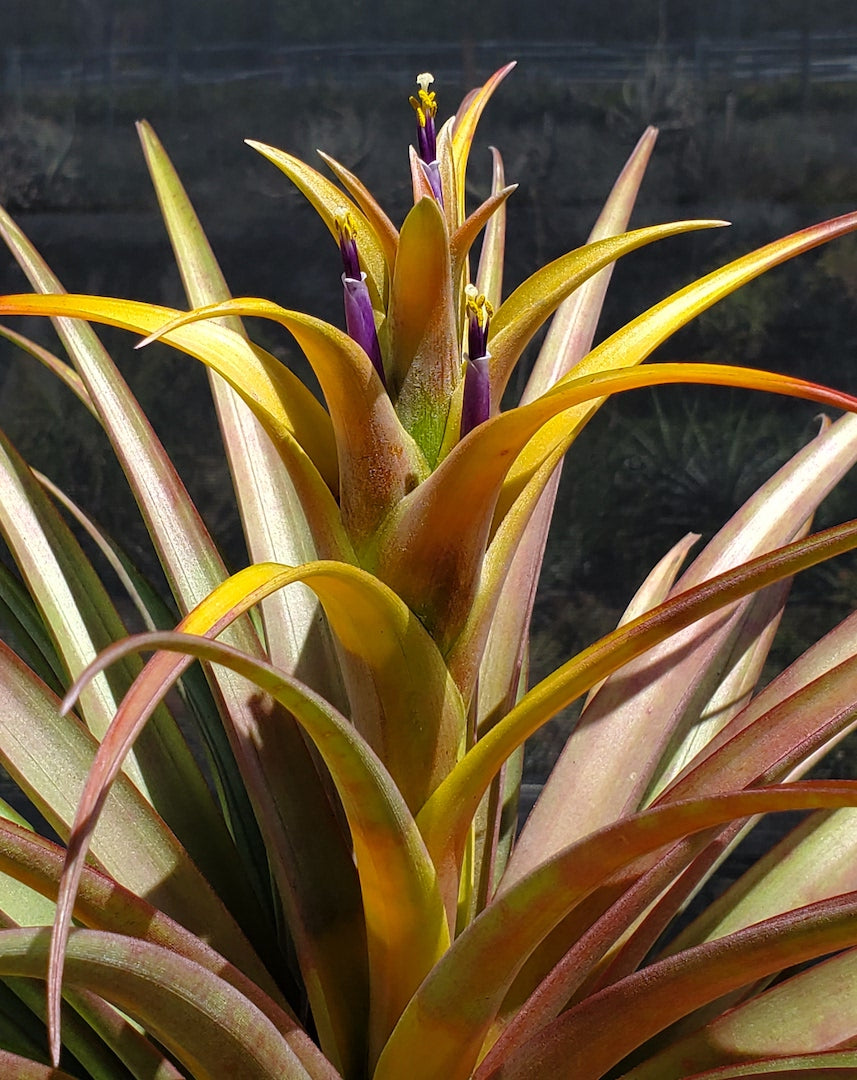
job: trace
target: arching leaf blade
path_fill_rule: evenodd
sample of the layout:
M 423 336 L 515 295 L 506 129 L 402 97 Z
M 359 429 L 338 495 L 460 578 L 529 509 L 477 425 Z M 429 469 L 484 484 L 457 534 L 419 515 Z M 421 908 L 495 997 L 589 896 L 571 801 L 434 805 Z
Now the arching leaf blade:
M 137 685 L 138 707 L 132 690 L 102 748 L 99 760 L 80 801 L 58 903 L 51 957 L 51 986 L 57 991 L 70 910 L 88 836 L 106 785 L 118 770 L 122 751 L 130 741 L 156 694 L 162 694 L 193 656 L 227 665 L 287 707 L 313 739 L 336 784 L 351 831 L 365 914 L 371 979 L 370 1056 L 377 1053 L 413 991 L 449 943 L 449 930 L 435 870 L 404 800 L 378 758 L 352 725 L 325 701 L 269 665 L 209 639 L 179 633 L 139 635 L 107 650 L 92 671 L 126 652 L 151 647 L 174 650 L 184 655 L 159 654 L 150 661 Z M 343 942 L 337 943 L 337 957 L 341 974 Z
M 492 404 L 497 409 L 515 364 L 529 341 L 538 329 L 567 297 L 599 271 L 609 266 L 620 257 L 650 243 L 692 231 L 720 227 L 728 223 L 718 220 L 679 221 L 677 222 L 643 228 L 622 235 L 594 241 L 557 259 L 538 270 L 519 286 L 501 305 L 492 319 L 488 345 L 491 357 L 490 369 Z
M 457 1080 L 470 1076 L 486 1034 L 507 989 L 529 954 L 575 905 L 623 866 L 662 845 L 736 818 L 777 809 L 857 805 L 857 782 L 815 782 L 750 791 L 651 810 L 619 822 L 567 848 L 500 896 L 458 937 L 413 996 L 377 1064 L 376 1080 L 394 1080 L 406 1066 L 414 1080 L 429 1080 L 441 1075 Z M 830 938 L 846 943 L 857 941 L 852 901 L 849 920 L 842 918 Z M 784 950 L 776 957 L 781 963 Z
M 188 1068 L 217 1076 L 218 1070 L 255 1080 L 307 1080 L 308 1073 L 266 1016 L 234 988 L 209 971 L 161 947 L 146 942 L 96 930 L 72 930 L 67 957 L 68 983 L 98 993 L 138 1021 Z M 0 932 L 0 973 L 44 978 L 50 937 L 47 928 L 5 930 Z
M 705 615 L 772 582 L 857 546 L 857 522 L 853 521 L 793 543 L 721 575 L 661 604 L 655 609 L 610 633 L 564 664 L 525 695 L 517 705 L 468 752 L 419 813 L 418 822 L 439 872 L 456 874 L 465 835 L 483 793 L 508 756 L 543 723 L 607 675 L 647 649 Z

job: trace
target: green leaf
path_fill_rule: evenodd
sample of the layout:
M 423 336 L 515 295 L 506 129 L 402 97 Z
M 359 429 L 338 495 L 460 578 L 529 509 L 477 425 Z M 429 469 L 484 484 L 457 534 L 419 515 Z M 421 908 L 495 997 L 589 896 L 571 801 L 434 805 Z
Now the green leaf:
M 687 1077 L 687 1080 L 758 1080 L 772 1076 L 790 1076 L 794 1078 L 797 1073 L 800 1080 L 848 1080 L 857 1065 L 857 1051 L 831 1051 L 822 1054 L 818 1054 L 771 1058 L 741 1066 L 728 1066 Z
M 390 310 L 391 358 L 391 383 L 398 416 L 420 447 L 429 465 L 434 465 L 439 455 L 452 394 L 461 377 L 460 348 L 448 232 L 443 215 L 435 199 L 426 197 L 419 200 L 406 217 L 400 233 Z
M 73 535 L 56 512 L 33 476 L 0 432 L 0 527 L 35 599 L 68 674 L 74 679 L 102 648 L 126 634 L 125 629 L 102 584 Z M 193 856 L 212 880 L 219 882 L 230 900 L 237 900 L 244 890 L 232 884 L 222 871 L 235 850 L 198 767 L 168 711 L 160 709 L 147 739 L 137 747 L 138 753 L 130 769 L 130 777 L 177 833 L 184 834 Z M 139 663 L 124 664 L 93 686 L 82 703 L 85 721 L 97 739 L 106 731 L 119 700 L 139 670 Z
M 209 367 L 209 377 L 251 562 L 273 561 L 298 564 L 318 558 L 314 536 L 296 486 L 276 448 L 249 406 L 224 379 Z M 267 598 L 261 606 L 267 655 L 273 662 L 321 692 L 334 703 L 346 701 L 337 659 L 314 597 L 305 590 L 292 589 Z M 177 174 L 155 134 L 147 124 L 140 124 L 137 129 L 190 305 L 194 307 L 229 300 L 229 290 L 195 212 Z M 206 739 L 214 752 L 215 772 L 224 789 L 239 850 L 254 877 L 258 894 L 267 898 L 269 892 L 267 859 L 246 793 L 217 715 L 206 726 Z M 292 770 L 303 766 L 316 772 L 308 755 L 293 756 Z M 224 319 L 224 324 L 246 338 L 240 319 Z M 166 630 L 175 625 L 175 618 L 159 627 Z M 211 714 L 211 709 L 203 713 L 204 722 Z
M 75 901 L 74 918 L 90 928 L 120 933 L 159 945 L 211 971 L 232 985 L 264 1012 L 294 1051 L 314 1080 L 332 1080 L 336 1073 L 286 1008 L 272 980 L 264 979 L 267 992 L 203 941 L 142 898 L 92 867 L 85 865 Z M 26 883 L 31 896 L 41 901 L 43 918 L 29 926 L 53 922 L 55 905 L 42 897 L 56 898 L 66 852 L 50 841 L 12 823 L 0 823 L 0 869 L 6 876 L 6 882 Z M 4 883 L 4 906 L 8 909 L 9 889 Z
M 195 928 L 265 987 L 271 980 L 242 933 L 179 843 L 146 801 L 124 776 L 118 777 L 105 807 L 105 825 L 94 833 L 92 851 L 99 865 L 126 887 L 146 897 L 191 929 Z M 7 648 L 0 643 L 0 757 L 6 770 L 58 833 L 67 838 L 79 796 L 99 745 L 75 717 L 59 715 L 59 702 Z M 128 860 L 128 851 L 135 851 L 135 859 Z
M 119 1007 L 161 1042 L 188 1069 L 201 1075 L 230 1075 L 250 1080 L 306 1080 L 308 1073 L 265 1015 L 218 976 L 158 946 L 101 931 L 73 929 L 67 952 L 67 983 L 92 991 Z M 44 979 L 49 945 L 48 929 L 0 930 L 0 973 Z

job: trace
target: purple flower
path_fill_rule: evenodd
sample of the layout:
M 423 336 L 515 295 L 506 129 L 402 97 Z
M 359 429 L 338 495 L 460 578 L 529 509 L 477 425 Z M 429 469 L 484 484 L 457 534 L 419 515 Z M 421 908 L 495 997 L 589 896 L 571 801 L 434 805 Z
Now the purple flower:
M 366 274 L 360 270 L 359 259 L 353 221 L 349 213 L 335 220 L 344 269 L 342 276 L 347 333 L 368 355 L 382 383 L 386 389 L 386 380 L 371 300 L 366 282 Z
M 423 170 L 434 194 L 439 203 L 443 204 L 442 188 L 437 157 L 435 118 L 437 112 L 436 93 L 427 89 L 434 80 L 434 76 L 427 72 L 418 75 L 417 82 L 420 88 L 416 96 L 411 96 L 409 100 L 417 115 L 417 147 L 418 155 L 423 165 Z
M 490 413 L 490 389 L 489 366 L 490 354 L 487 349 L 489 321 L 494 312 L 490 303 L 473 285 L 468 285 L 465 290 L 468 325 L 468 355 L 465 379 L 460 426 L 460 439 L 488 418 Z

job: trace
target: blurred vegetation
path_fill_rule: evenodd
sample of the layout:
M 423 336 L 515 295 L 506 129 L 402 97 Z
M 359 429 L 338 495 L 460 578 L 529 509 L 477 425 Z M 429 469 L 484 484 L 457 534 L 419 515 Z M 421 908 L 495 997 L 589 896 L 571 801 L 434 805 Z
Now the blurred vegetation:
M 549 40 L 558 35 L 599 42 L 620 40 L 650 41 L 663 32 L 672 38 L 743 36 L 789 31 L 810 23 L 815 31 L 834 31 L 849 24 L 849 7 L 836 0 L 711 0 L 703 5 L 695 0 L 644 0 L 612 5 L 607 18 L 602 0 L 568 0 L 560 5 L 551 0 L 494 0 L 488 5 L 469 0 L 455 4 L 436 3 L 428 7 L 416 0 L 329 0 L 324 5 L 307 0 L 255 0 L 239 4 L 232 0 L 148 0 L 144 6 L 137 0 L 4 0 L 4 41 L 7 46 L 64 45 L 74 42 L 89 48 L 113 34 L 139 43 L 160 44 L 172 38 L 189 45 L 228 40 L 254 40 L 271 36 L 288 41 L 376 41 L 380 35 L 389 40 L 458 41 L 472 34 L 496 39 Z

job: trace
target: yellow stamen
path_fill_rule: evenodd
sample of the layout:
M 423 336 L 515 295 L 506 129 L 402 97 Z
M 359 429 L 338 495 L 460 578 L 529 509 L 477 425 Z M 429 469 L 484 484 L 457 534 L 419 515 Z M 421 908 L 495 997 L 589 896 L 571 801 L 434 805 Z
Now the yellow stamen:
M 347 242 L 355 239 L 356 232 L 353 217 L 350 211 L 346 211 L 345 215 L 338 215 L 335 220 L 335 225 L 339 238 Z
M 409 101 L 417 115 L 418 121 L 421 127 L 425 127 L 427 117 L 435 117 L 437 110 L 436 93 L 427 89 L 435 79 L 431 73 L 421 73 L 416 80 L 420 88 L 417 96 L 410 96 Z
M 485 326 L 486 321 L 492 317 L 494 313 L 493 307 L 484 294 L 478 292 L 474 285 L 469 284 L 465 287 L 466 307 L 467 315 L 476 319 L 477 324 L 482 330 Z

